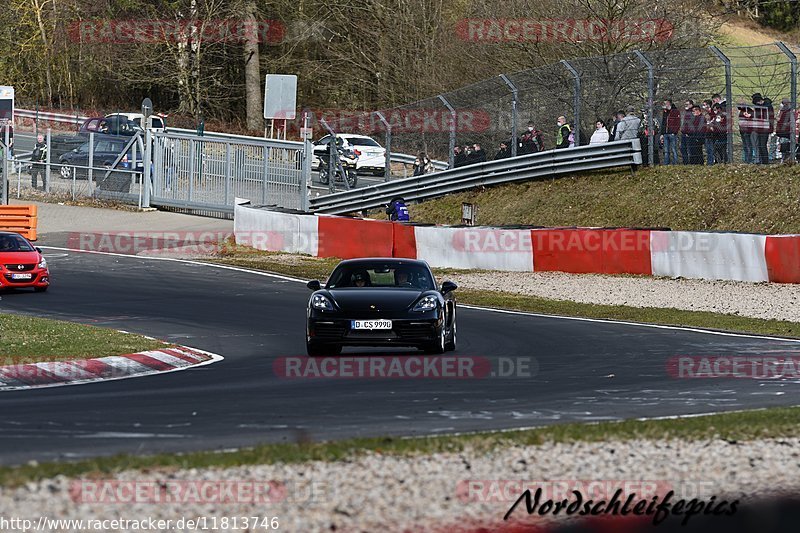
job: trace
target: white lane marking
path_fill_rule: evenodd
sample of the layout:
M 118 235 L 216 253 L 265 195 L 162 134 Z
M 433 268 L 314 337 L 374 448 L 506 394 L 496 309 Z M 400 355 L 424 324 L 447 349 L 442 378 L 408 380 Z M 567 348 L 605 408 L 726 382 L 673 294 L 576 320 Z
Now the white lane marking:
M 673 326 L 603 319 L 544 314 L 521 311 L 499 309 L 461 304 L 460 307 L 483 311 L 538 317 L 601 323 L 627 325 L 659 329 L 666 329 L 724 336 L 800 343 L 800 339 L 777 337 L 740 333 L 725 332 L 682 326 Z M 239 267 L 175 258 L 137 256 L 126 254 L 88 250 L 80 250 L 60 247 L 40 246 L 45 248 L 63 251 L 107 255 L 137 259 L 167 261 L 229 270 L 300 283 L 308 283 L 304 279 L 260 271 Z

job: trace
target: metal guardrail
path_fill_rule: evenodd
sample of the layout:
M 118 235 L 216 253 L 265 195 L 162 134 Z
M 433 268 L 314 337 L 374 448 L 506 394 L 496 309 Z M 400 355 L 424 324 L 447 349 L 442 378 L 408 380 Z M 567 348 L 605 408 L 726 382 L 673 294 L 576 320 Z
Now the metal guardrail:
M 309 199 L 312 212 L 332 214 L 342 214 L 386 205 L 394 197 L 401 196 L 408 201 L 428 199 L 481 186 L 500 184 L 568 173 L 603 169 L 643 163 L 639 138 L 543 152 L 477 164 L 411 178 L 400 179 L 371 186 Z
M 37 119 L 45 121 L 69 123 L 70 124 L 80 124 L 89 118 L 88 116 L 64 114 L 65 113 L 54 113 L 16 108 L 14 111 L 15 116 L 22 118 Z
M 392 162 L 406 164 L 414 164 L 417 157 L 409 154 L 391 153 L 390 159 Z M 430 160 L 436 170 L 446 170 L 449 166 L 448 162 L 435 160 Z

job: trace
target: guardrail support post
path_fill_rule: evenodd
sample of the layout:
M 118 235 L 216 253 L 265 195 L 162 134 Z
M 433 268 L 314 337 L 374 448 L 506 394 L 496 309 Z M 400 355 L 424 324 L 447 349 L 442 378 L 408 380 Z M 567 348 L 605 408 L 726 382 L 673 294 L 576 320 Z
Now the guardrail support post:
M 776 46 L 786 55 L 790 62 L 790 73 L 791 77 L 790 84 L 790 93 L 792 120 L 790 120 L 790 154 L 788 160 L 795 161 L 796 147 L 796 137 L 797 131 L 795 118 L 797 107 L 797 56 L 782 42 L 776 42 Z
M 648 119 L 647 123 L 648 135 L 648 158 L 649 166 L 654 166 L 654 119 L 653 115 L 654 95 L 654 67 L 651 61 L 639 50 L 634 50 L 634 52 L 642 63 L 645 65 L 648 70 Z
M 88 175 L 87 179 L 88 179 L 90 193 L 93 193 L 93 176 L 94 154 L 94 148 L 95 144 L 94 142 L 95 136 L 95 132 L 89 132 L 89 144 Z
M 456 125 L 457 117 L 455 109 L 454 109 L 443 95 L 439 95 L 438 98 L 447 108 L 450 112 L 451 116 L 450 132 L 449 137 L 449 168 L 453 168 L 454 164 L 454 153 L 456 138 Z
M 385 151 L 385 160 L 384 181 L 389 181 L 391 176 L 391 141 L 392 139 L 391 126 L 381 111 L 377 111 L 376 114 L 386 129 Z
M 152 165 L 153 153 L 152 149 L 153 143 L 153 138 L 152 131 L 149 127 L 145 132 L 145 141 L 143 161 L 143 169 L 141 189 L 142 191 L 142 207 L 146 208 L 150 208 L 151 186 L 152 175 L 153 163 Z
M 511 109 L 512 113 L 511 120 L 512 124 L 511 139 L 511 156 L 514 157 L 517 155 L 517 125 L 518 118 L 517 114 L 518 94 L 518 89 L 513 83 L 505 74 L 501 74 L 500 77 L 510 89 L 512 93 L 512 105 Z
M 732 74 L 732 69 L 730 59 L 716 46 L 710 46 L 711 51 L 723 62 L 725 70 L 725 88 L 726 102 L 727 124 L 727 143 L 726 150 L 728 163 L 733 163 L 733 119 Z
M 581 98 L 581 80 L 580 75 L 576 69 L 566 60 L 561 60 L 562 63 L 572 75 L 574 79 L 574 91 L 573 112 L 576 131 L 574 135 L 575 141 L 575 146 L 580 146 L 580 120 Z

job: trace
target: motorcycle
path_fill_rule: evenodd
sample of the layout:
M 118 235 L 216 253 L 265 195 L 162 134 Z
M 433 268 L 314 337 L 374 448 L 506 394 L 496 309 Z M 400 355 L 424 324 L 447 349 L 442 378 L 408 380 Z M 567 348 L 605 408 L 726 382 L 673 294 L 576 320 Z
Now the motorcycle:
M 358 180 L 357 172 L 356 168 L 359 154 L 352 150 L 337 147 L 338 159 L 345 174 L 349 188 L 355 188 Z M 319 154 L 320 161 L 319 174 L 319 181 L 323 184 L 329 184 L 331 171 L 330 152 L 326 151 L 327 152 Z M 343 183 L 345 178 L 336 161 L 334 161 L 334 166 L 335 182 Z

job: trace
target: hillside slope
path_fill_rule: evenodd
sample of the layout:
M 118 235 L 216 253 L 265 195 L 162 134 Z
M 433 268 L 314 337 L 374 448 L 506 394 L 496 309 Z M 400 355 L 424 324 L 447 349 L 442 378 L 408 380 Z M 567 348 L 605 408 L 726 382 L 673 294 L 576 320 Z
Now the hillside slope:
M 411 206 L 410 211 L 413 222 L 460 224 L 461 202 L 478 204 L 478 223 L 482 225 L 502 225 L 519 224 L 547 226 L 667 227 L 678 230 L 720 230 L 775 234 L 784 233 L 800 233 L 800 166 L 777 165 L 767 167 L 733 165 L 709 167 L 674 166 L 640 170 L 634 174 L 629 171 L 602 172 L 495 187 L 450 196 Z

